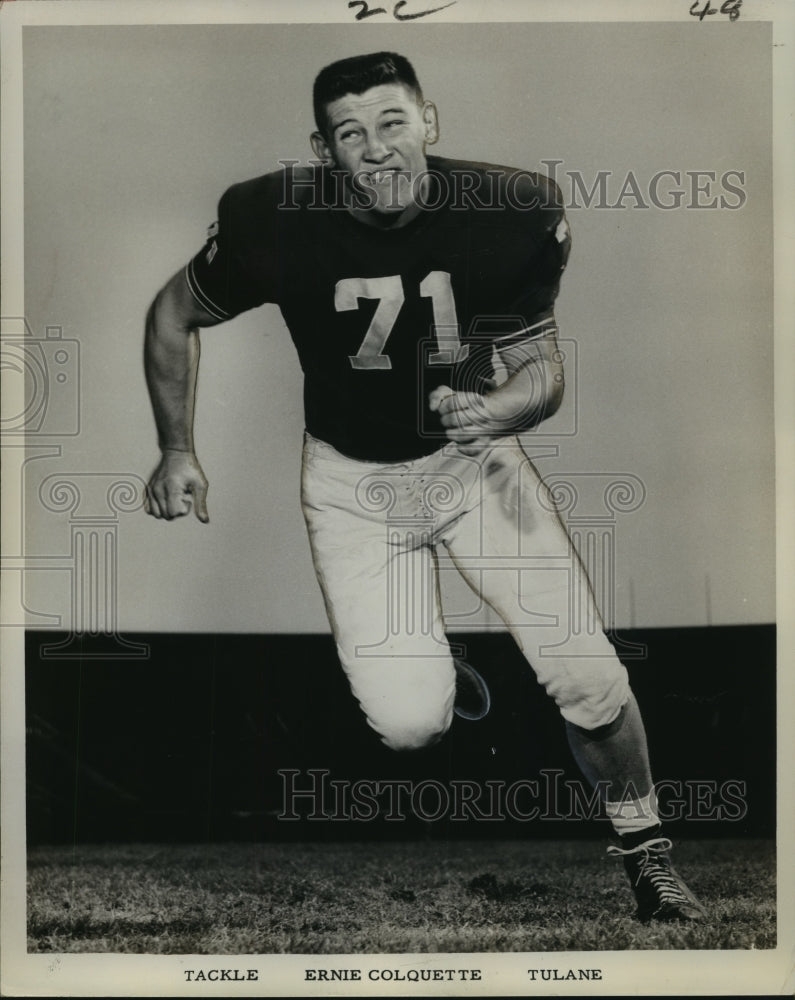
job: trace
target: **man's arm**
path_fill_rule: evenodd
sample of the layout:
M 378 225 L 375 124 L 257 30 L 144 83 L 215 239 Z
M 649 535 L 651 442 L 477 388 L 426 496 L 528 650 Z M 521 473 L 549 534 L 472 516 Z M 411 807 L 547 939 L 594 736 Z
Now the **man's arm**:
M 431 410 L 438 410 L 448 439 L 455 442 L 464 454 L 474 455 L 481 451 L 491 439 L 528 430 L 556 412 L 562 400 L 564 388 L 563 368 L 554 329 L 535 338 L 508 346 L 497 352 L 510 375 L 505 382 L 488 393 L 456 392 L 444 386 L 432 391 L 430 399 Z
M 206 505 L 207 480 L 195 455 L 193 432 L 194 407 L 200 348 L 198 327 L 217 325 L 219 320 L 200 307 L 191 293 L 183 272 L 178 272 L 158 294 L 147 313 L 144 357 L 146 378 L 155 419 L 162 456 L 150 479 L 147 489 L 146 511 L 155 517 L 169 520 L 189 513 L 192 505 L 199 521 L 209 521 Z

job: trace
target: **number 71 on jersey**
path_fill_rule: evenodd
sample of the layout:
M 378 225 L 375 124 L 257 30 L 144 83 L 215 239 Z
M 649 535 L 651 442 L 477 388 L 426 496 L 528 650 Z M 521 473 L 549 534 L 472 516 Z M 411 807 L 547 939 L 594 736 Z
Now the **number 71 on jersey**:
M 359 299 L 378 300 L 378 304 L 358 352 L 349 357 L 352 367 L 358 370 L 378 369 L 387 370 L 392 368 L 391 358 L 383 351 L 405 299 L 401 275 L 371 278 L 348 278 L 338 281 L 335 290 L 335 309 L 339 312 L 359 309 Z M 439 350 L 429 353 L 428 363 L 432 365 L 452 365 L 465 360 L 469 353 L 469 347 L 460 343 L 459 330 L 450 274 L 444 271 L 431 271 L 419 285 L 421 297 L 431 299 L 434 320 L 433 328 Z

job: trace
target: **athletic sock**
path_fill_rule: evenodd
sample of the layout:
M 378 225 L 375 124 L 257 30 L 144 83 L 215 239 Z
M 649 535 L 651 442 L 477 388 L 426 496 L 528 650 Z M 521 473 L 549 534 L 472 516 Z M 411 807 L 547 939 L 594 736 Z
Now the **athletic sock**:
M 660 822 L 655 806 L 652 801 L 652 795 L 648 794 L 639 799 L 626 799 L 620 802 L 604 801 L 605 810 L 615 831 L 623 840 L 628 837 L 633 838 L 641 833 L 645 834 L 639 842 L 656 835 L 648 831 L 660 829 Z
M 577 763 L 586 778 L 593 787 L 598 788 L 615 831 L 620 835 L 628 835 L 647 830 L 660 824 L 655 807 L 645 731 L 639 709 L 632 692 L 614 722 L 591 731 L 566 721 L 566 730 L 570 748 Z

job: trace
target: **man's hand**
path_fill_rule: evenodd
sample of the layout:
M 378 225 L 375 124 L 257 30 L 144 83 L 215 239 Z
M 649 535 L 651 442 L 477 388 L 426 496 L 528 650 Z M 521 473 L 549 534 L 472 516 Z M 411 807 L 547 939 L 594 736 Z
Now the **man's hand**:
M 194 453 L 174 450 L 165 450 L 160 462 L 151 477 L 146 492 L 145 511 L 155 517 L 169 520 L 189 514 L 192 505 L 197 518 L 205 524 L 209 521 L 206 503 L 208 483 Z
M 431 411 L 439 413 L 447 438 L 456 443 L 459 450 L 464 454 L 472 456 L 482 451 L 493 438 L 505 435 L 508 431 L 504 423 L 499 421 L 489 410 L 486 397 L 478 393 L 470 392 L 457 392 L 446 386 L 441 386 L 430 392 L 429 405 Z

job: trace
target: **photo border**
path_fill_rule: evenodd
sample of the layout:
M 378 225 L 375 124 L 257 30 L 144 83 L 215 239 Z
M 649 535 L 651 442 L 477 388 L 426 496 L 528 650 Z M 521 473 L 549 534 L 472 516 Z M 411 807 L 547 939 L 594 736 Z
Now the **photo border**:
M 795 217 L 795 133 L 791 126 L 795 97 L 795 4 L 745 0 L 741 18 L 773 23 L 775 284 L 775 390 L 777 482 L 778 778 L 778 946 L 768 951 L 664 952 L 565 952 L 556 959 L 559 965 L 593 967 L 595 953 L 605 974 L 602 983 L 588 983 L 588 994 L 792 995 L 795 985 L 792 957 L 795 940 L 795 881 L 793 877 L 795 798 L 787 766 L 795 759 L 793 707 L 795 700 L 793 591 L 795 540 L 795 346 L 792 335 L 795 316 L 795 242 L 792 230 Z M 312 985 L 303 978 L 304 969 L 320 959 L 301 955 L 167 956 L 56 954 L 27 954 L 25 943 L 24 629 L 4 628 L 1 635 L 3 668 L 0 683 L 2 722 L 2 994 L 8 996 L 197 995 L 196 986 L 184 982 L 183 969 L 197 965 L 260 970 L 258 980 L 238 986 L 203 984 L 202 996 L 422 995 L 430 986 L 420 983 L 415 991 L 371 982 Z M 299 6 L 286 0 L 210 2 L 147 0 L 16 0 L 0 4 L 0 71 L 2 75 L 2 217 L 3 315 L 24 316 L 24 253 L 22 31 L 27 25 L 213 24 L 267 22 L 345 23 L 353 20 L 344 0 L 303 0 Z M 439 984 L 438 995 L 580 995 L 583 984 L 529 984 L 527 966 L 555 966 L 556 953 L 480 953 L 468 956 L 447 954 L 322 956 L 327 968 L 379 968 L 418 963 L 434 968 L 481 968 L 484 976 L 478 984 Z M 653 6 L 622 0 L 600 2 L 598 15 L 588 2 L 490 2 L 488 21 L 693 21 L 693 30 L 709 31 L 690 15 L 691 0 L 666 0 Z M 10 552 L 22 529 L 19 483 L 3 476 L 2 551 Z M 433 17 L 435 24 L 485 21 L 483 2 L 459 0 Z M 22 398 L 22 381 L 3 371 L 3 390 L 13 402 Z M 13 588 L 3 586 L 3 620 L 15 613 Z

